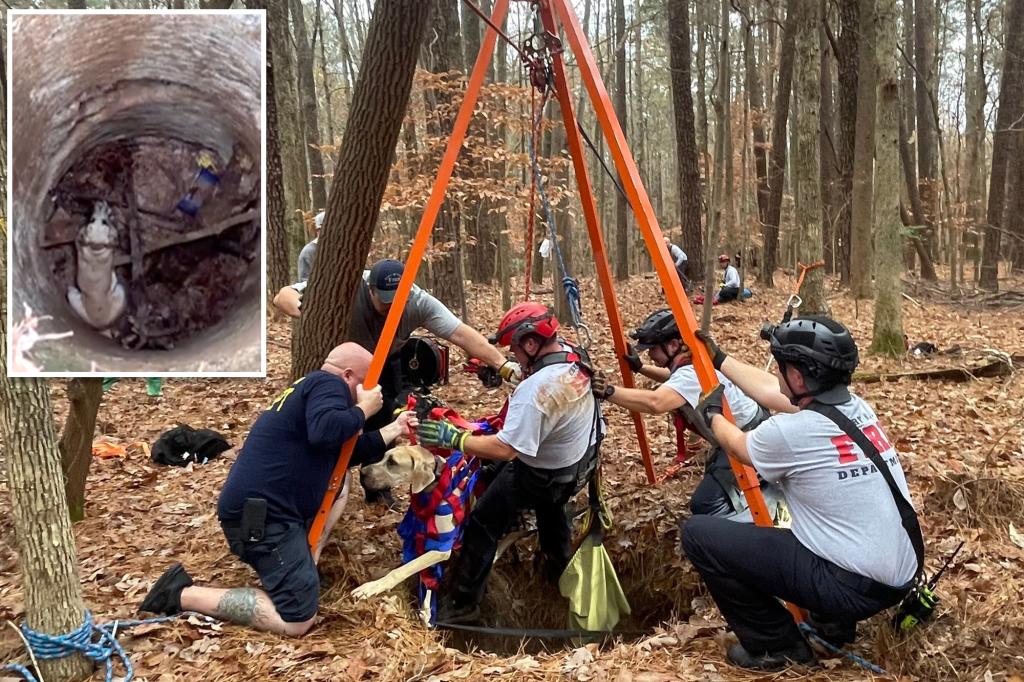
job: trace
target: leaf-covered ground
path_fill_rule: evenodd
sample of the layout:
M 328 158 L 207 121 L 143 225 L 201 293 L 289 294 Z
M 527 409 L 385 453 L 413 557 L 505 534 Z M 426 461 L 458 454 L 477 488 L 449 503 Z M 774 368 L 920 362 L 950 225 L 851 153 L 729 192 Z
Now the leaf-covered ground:
M 376 601 L 354 602 L 348 592 L 364 580 L 379 577 L 399 563 L 400 546 L 394 530 L 402 514 L 364 505 L 356 490 L 322 560 L 322 620 L 305 639 L 284 639 L 225 624 L 212 627 L 198 621 L 143 626 L 123 638 L 141 680 L 332 679 L 391 680 L 557 679 L 598 680 L 749 680 L 759 678 L 726 665 L 723 646 L 731 638 L 690 564 L 676 554 L 677 524 L 699 475 L 694 466 L 658 487 L 647 486 L 628 412 L 609 408 L 612 430 L 604 452 L 608 496 L 617 524 L 606 542 L 636 613 L 622 627 L 646 633 L 600 646 L 555 642 L 526 644 L 482 638 L 474 642 L 421 629 L 410 616 L 411 585 Z M 941 603 L 934 623 L 905 639 L 893 638 L 885 615 L 863 624 L 854 651 L 904 679 L 1022 680 L 1024 666 L 1024 488 L 1024 380 L 1019 373 L 971 381 L 858 382 L 854 389 L 875 407 L 899 451 L 923 522 L 931 570 L 963 539 L 967 544 L 940 584 Z M 201 584 L 233 586 L 252 582 L 254 574 L 229 554 L 215 517 L 215 500 L 230 465 L 230 457 L 190 470 L 155 466 L 141 447 L 178 422 L 216 429 L 239 446 L 255 418 L 287 381 L 290 326 L 279 319 L 270 321 L 267 380 L 167 380 L 163 399 L 151 403 L 140 380 L 124 379 L 104 398 L 97 430 L 129 447 L 126 459 L 95 459 L 88 483 L 86 519 L 74 526 L 86 603 L 102 620 L 129 617 L 155 577 L 172 561 L 181 560 Z M 959 345 L 959 354 L 883 359 L 863 354 L 862 371 L 891 373 L 995 363 L 1001 354 L 1024 355 L 1024 310 L 979 300 L 951 304 L 922 286 L 904 306 L 905 326 L 912 342 L 930 341 L 943 350 Z M 487 604 L 492 623 L 515 627 L 563 627 L 565 602 L 532 571 L 533 538 L 526 537 L 500 559 L 492 576 Z M 752 362 L 764 364 L 768 352 L 756 334 L 762 322 L 780 318 L 790 281 L 780 275 L 778 291 L 714 310 L 714 333 L 725 348 Z M 5 477 L 0 477 L 0 618 L 21 622 L 24 611 Z M 506 389 L 486 390 L 470 377 L 453 372 L 451 384 L 437 392 L 466 415 L 477 416 L 497 410 Z M 654 278 L 635 278 L 618 288 L 626 324 L 634 324 L 659 303 L 659 288 Z M 614 368 L 603 308 L 591 281 L 584 283 L 584 314 L 594 333 L 596 365 Z M 850 325 L 865 350 L 872 326 L 872 305 L 834 294 L 834 315 Z M 855 680 L 870 676 L 844 660 L 824 658 L 821 667 L 788 671 L 772 679 Z M 469 295 L 471 323 L 489 331 L 500 316 L 500 299 L 492 288 L 477 288 Z M 674 440 L 668 418 L 646 419 L 659 472 L 672 460 Z M 24 652 L 11 627 L 0 628 L 0 663 Z M 61 384 L 54 382 L 55 408 L 61 421 L 66 408 Z M 850 515 L 871 515 L 872 509 L 853 509 Z

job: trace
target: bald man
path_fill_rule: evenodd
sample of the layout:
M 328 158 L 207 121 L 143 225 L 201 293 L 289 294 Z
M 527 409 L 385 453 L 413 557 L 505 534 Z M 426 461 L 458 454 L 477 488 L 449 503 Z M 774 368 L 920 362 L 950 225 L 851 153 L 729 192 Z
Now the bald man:
M 230 471 L 218 501 L 218 516 L 231 552 L 251 566 L 259 576 L 263 589 L 197 587 L 179 562 L 174 564 L 159 578 L 142 603 L 139 610 L 170 615 L 183 611 L 196 611 L 257 629 L 292 636 L 302 636 L 313 624 L 318 606 L 319 580 L 316 564 L 331 529 L 342 513 L 348 490 L 347 482 L 329 514 L 319 546 L 312 552 L 307 543 L 307 532 L 324 497 L 343 443 L 361 432 L 366 420 L 382 408 L 381 388 L 362 388 L 372 355 L 356 343 L 346 343 L 332 349 L 319 370 L 313 371 L 286 388 L 257 419 Z M 416 427 L 415 416 L 408 411 L 381 430 L 360 434 L 349 466 L 380 461 L 388 445 Z

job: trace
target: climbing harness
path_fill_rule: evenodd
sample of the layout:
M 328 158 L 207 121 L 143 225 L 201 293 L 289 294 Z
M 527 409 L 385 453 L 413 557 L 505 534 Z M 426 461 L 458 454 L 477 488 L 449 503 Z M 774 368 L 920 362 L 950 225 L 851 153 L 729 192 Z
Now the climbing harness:
M 141 625 L 174 621 L 182 617 L 196 616 L 214 624 L 219 621 L 208 616 L 194 612 L 183 612 L 179 614 L 138 620 L 118 620 L 98 625 L 94 621 L 91 611 L 86 610 L 82 625 L 72 632 L 61 635 L 51 635 L 33 630 L 24 623 L 20 626 L 20 632 L 28 648 L 31 660 L 57 660 L 77 653 L 105 666 L 105 682 L 112 682 L 115 657 L 120 660 L 124 671 L 123 682 L 133 680 L 134 670 L 129 657 L 117 639 L 118 632 Z M 25 665 L 14 663 L 1 667 L 0 671 L 8 670 L 20 674 L 29 682 L 37 682 L 37 679 Z

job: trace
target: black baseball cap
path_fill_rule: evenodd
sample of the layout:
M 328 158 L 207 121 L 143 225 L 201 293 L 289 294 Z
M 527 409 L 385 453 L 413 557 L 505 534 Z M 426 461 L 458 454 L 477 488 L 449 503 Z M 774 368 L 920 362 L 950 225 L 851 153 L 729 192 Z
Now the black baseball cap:
M 383 259 L 375 263 L 370 270 L 369 286 L 374 290 L 382 303 L 389 304 L 394 300 L 400 281 L 404 272 L 404 263 L 393 259 Z

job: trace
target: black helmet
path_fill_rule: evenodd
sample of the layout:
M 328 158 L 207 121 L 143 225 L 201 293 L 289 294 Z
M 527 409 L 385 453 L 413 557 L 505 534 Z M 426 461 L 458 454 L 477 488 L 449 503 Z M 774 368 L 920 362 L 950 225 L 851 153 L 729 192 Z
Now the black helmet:
M 766 324 L 761 331 L 761 338 L 770 341 L 772 354 L 780 366 L 790 362 L 801 369 L 812 395 L 817 395 L 835 386 L 849 384 L 853 372 L 859 364 L 859 354 L 854 340 L 848 329 L 838 322 L 823 316 L 806 316 L 775 326 Z
M 670 309 L 666 308 L 651 313 L 639 327 L 630 332 L 630 337 L 636 340 L 635 347 L 637 351 L 647 350 L 673 339 L 682 339 L 678 326 Z

